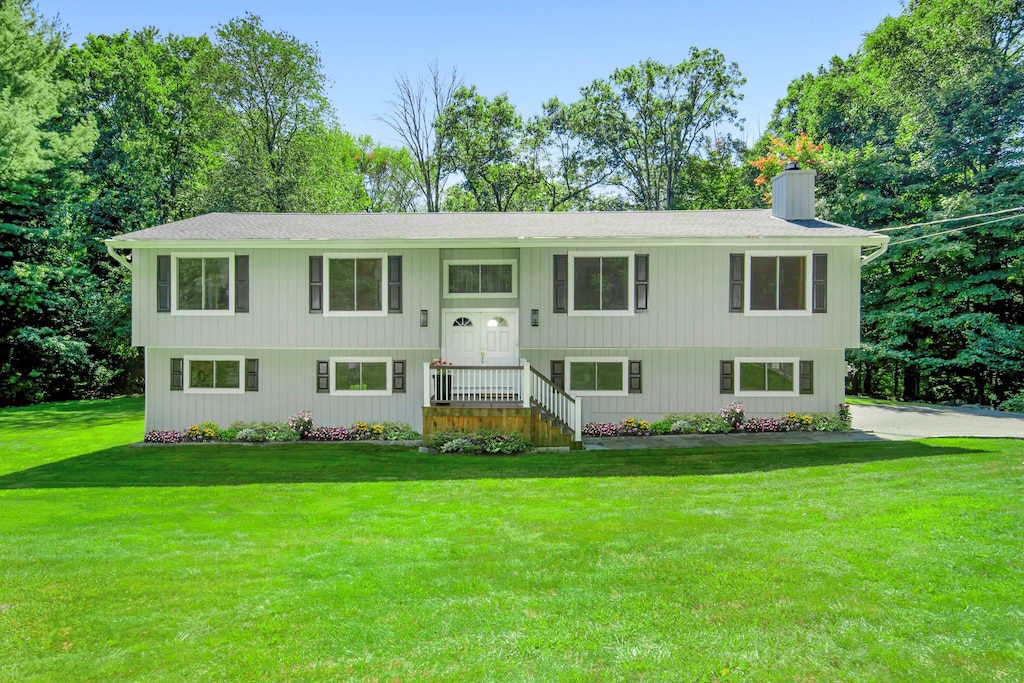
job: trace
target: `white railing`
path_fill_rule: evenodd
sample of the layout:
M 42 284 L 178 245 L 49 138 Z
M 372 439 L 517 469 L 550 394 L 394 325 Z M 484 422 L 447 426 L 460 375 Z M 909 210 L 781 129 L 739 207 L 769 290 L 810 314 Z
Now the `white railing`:
M 425 362 L 423 369 L 423 398 L 425 407 L 441 405 L 514 405 L 528 408 L 537 405 L 573 431 L 575 441 L 581 441 L 582 419 L 582 408 L 580 400 L 557 387 L 547 378 L 533 368 L 524 360 L 520 366 L 449 366 L 437 367 Z
M 540 373 L 527 367 L 530 377 L 530 396 L 532 401 L 559 420 L 574 432 L 573 441 L 582 441 L 582 407 L 580 399 L 565 392 Z

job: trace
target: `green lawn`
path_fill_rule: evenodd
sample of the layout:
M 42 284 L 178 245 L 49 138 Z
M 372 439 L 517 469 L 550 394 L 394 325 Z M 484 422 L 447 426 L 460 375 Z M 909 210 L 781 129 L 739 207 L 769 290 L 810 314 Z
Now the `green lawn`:
M 1020 681 L 1024 675 L 1024 441 L 967 439 L 815 446 L 541 454 L 511 458 L 422 455 L 411 449 L 329 445 L 125 447 L 143 433 L 139 398 L 0 410 L 0 681 L 228 680 L 931 681 Z

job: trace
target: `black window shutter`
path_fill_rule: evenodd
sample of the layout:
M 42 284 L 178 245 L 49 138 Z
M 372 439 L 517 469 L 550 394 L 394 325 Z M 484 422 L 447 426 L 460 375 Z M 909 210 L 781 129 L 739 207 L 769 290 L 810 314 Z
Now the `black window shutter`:
M 568 281 L 568 255 L 554 255 L 554 290 L 553 313 L 567 313 Z
M 734 373 L 734 365 L 733 361 L 720 361 L 720 393 L 725 394 L 731 394 L 735 392 Z
M 812 313 L 827 313 L 827 254 L 813 254 L 812 273 Z
M 316 366 L 316 393 L 330 393 L 329 370 L 329 361 L 317 361 Z
M 310 256 L 309 263 L 309 313 L 323 313 L 323 256 Z
M 649 256 L 646 254 L 637 254 L 635 257 L 635 311 L 648 311 L 649 262 Z
M 642 361 L 629 361 L 628 393 L 642 393 Z
M 388 256 L 388 313 L 402 313 L 402 256 Z
M 171 312 L 171 255 L 157 255 L 157 312 Z
M 406 393 L 406 362 L 403 360 L 394 360 L 393 364 L 392 393 Z
M 250 392 L 258 391 L 258 367 L 259 363 L 258 359 L 245 359 L 245 391 Z
M 729 297 L 729 312 L 743 312 L 744 308 L 744 254 L 730 254 Z
M 565 389 L 565 365 L 564 361 L 559 361 L 553 360 L 550 365 L 551 371 L 551 376 L 550 378 L 553 384 L 564 391 Z
M 799 394 L 814 394 L 814 389 L 813 366 L 813 361 L 800 361 L 799 365 L 800 369 L 800 385 Z
M 172 358 L 170 361 L 170 389 L 173 391 L 182 391 L 184 382 L 184 362 L 183 358 Z
M 245 313 L 249 312 L 249 255 L 235 255 L 235 312 L 241 313 Z

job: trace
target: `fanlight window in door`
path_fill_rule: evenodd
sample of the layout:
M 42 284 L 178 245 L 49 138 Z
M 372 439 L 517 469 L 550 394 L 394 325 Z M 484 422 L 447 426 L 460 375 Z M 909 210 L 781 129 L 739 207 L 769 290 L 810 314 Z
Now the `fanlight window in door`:
M 453 323 L 453 327 L 473 327 L 473 321 L 467 317 L 457 317 Z
M 487 327 L 491 328 L 502 327 L 509 327 L 508 321 L 504 318 L 500 316 L 496 316 L 488 320 Z

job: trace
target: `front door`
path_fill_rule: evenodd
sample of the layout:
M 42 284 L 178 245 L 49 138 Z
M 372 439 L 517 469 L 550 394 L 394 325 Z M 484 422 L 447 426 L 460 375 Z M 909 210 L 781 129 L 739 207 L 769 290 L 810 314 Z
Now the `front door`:
M 469 309 L 446 309 L 442 316 L 444 327 L 442 343 L 442 358 L 458 366 L 511 366 L 519 364 L 518 326 L 518 311 L 514 309 L 475 310 Z

